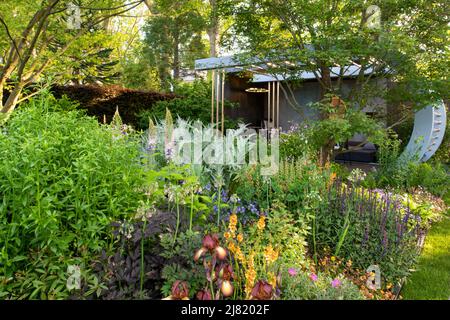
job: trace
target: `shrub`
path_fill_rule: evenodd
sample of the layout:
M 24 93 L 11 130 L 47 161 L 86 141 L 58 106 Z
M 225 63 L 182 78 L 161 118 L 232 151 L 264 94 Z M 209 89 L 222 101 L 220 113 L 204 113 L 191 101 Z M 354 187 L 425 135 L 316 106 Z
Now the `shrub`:
M 96 275 L 105 282 L 105 287 L 101 294 L 101 299 L 126 299 L 161 298 L 161 292 L 165 297 L 169 294 L 171 287 L 176 280 L 190 280 L 190 289 L 195 290 L 204 278 L 204 273 L 195 272 L 195 266 L 192 257 L 201 240 L 200 232 L 205 213 L 208 209 L 209 198 L 201 193 L 197 178 L 191 175 L 190 166 L 176 166 L 172 164 L 154 169 L 149 162 L 145 175 L 145 180 L 142 190 L 146 196 L 145 200 L 139 207 L 137 211 L 126 220 L 113 222 L 114 229 L 113 234 L 115 241 L 111 251 L 102 254 L 102 259 L 96 265 Z
M 329 113 L 329 117 L 323 120 L 311 122 L 311 126 L 307 131 L 308 142 L 314 150 L 318 150 L 322 148 L 329 148 L 328 152 L 335 153 L 334 146 L 336 143 L 343 144 L 350 139 L 356 134 L 364 134 L 368 140 L 376 144 L 384 140 L 385 136 L 385 131 L 377 120 L 370 118 L 362 111 L 351 108 L 347 108 L 343 114 L 336 113 L 335 107 L 330 109 L 330 105 L 326 102 L 325 104 L 318 102 L 311 105 L 313 107 L 317 107 L 323 112 Z
M 271 211 L 267 216 L 261 215 L 258 220 L 246 226 L 239 222 L 238 216 L 234 212 L 230 217 L 227 229 L 223 235 L 226 240 L 226 246 L 234 260 L 233 266 L 236 274 L 236 297 L 244 299 L 250 298 L 253 294 L 252 290 L 259 280 L 267 282 L 266 286 L 271 286 L 272 290 L 272 299 L 280 296 L 279 288 L 280 282 L 278 270 L 281 264 L 300 263 L 305 260 L 305 256 L 306 252 L 304 236 L 308 232 L 304 228 L 303 224 L 298 222 L 290 212 L 288 212 L 283 204 L 276 202 L 273 206 Z
M 117 107 L 119 110 L 123 122 L 136 128 L 139 128 L 139 114 L 146 110 L 151 110 L 158 101 L 170 100 L 176 97 L 172 94 L 167 94 L 137 90 L 128 89 L 115 85 L 106 86 L 86 85 L 60 86 L 55 85 L 52 89 L 53 94 L 58 98 L 65 96 L 79 104 L 78 108 L 85 110 L 88 115 L 96 117 L 99 122 L 103 123 L 105 116 L 107 124 L 111 122 Z
M 355 267 L 365 270 L 372 265 L 380 266 L 382 275 L 387 282 L 395 282 L 408 275 L 418 254 L 417 241 L 423 231 L 419 215 L 413 212 L 408 203 L 404 203 L 402 198 L 398 198 L 388 192 L 380 190 L 368 190 L 352 185 L 346 185 L 338 181 L 330 187 L 328 194 L 323 197 L 322 205 L 315 213 L 315 225 L 308 242 L 316 244 L 319 252 L 331 248 L 334 255 L 354 262 Z
M 450 175 L 442 164 L 438 163 L 421 163 L 417 164 L 412 162 L 409 166 L 409 173 L 406 183 L 408 187 L 416 187 L 420 186 L 424 188 L 433 194 L 437 196 L 445 196 L 445 194 L 449 192 L 448 187 L 450 179 Z
M 282 298 L 286 300 L 363 300 L 364 298 L 358 287 L 349 280 L 343 277 L 342 275 L 334 278 L 325 273 L 313 274 L 315 273 L 308 273 L 303 271 L 289 272 L 289 269 L 285 268 L 282 271 L 283 280 L 282 283 Z
M 161 255 L 166 261 L 161 273 L 161 277 L 164 279 L 164 283 L 161 289 L 161 292 L 164 297 L 170 296 L 172 284 L 176 281 L 188 281 L 189 283 L 190 296 L 194 296 L 204 285 L 205 281 L 205 271 L 202 265 L 196 264 L 193 257 L 197 249 L 201 247 L 202 239 L 200 232 L 188 231 L 181 233 L 174 243 L 172 235 L 167 233 L 161 236 L 161 244 L 163 248 Z
M 296 160 L 281 160 L 279 166 L 279 170 L 275 175 L 267 177 L 261 176 L 259 171 L 259 167 L 255 166 L 249 168 L 237 177 L 235 192 L 243 201 L 250 202 L 256 202 L 260 208 L 265 209 L 269 208 L 271 203 L 277 200 L 285 204 L 290 211 L 297 212 L 306 207 L 310 207 L 312 198 L 319 194 L 325 187 L 328 181 L 330 173 L 330 169 L 320 169 L 315 162 L 306 156 Z
M 175 117 L 179 117 L 184 120 L 199 120 L 204 124 L 209 124 L 211 121 L 211 86 L 209 83 L 202 81 L 196 81 L 191 84 L 179 84 L 176 86 L 174 91 L 177 96 L 175 99 L 159 101 L 150 109 L 144 110 L 138 114 L 139 122 L 138 128 L 147 129 L 149 122 L 149 117 L 155 120 L 163 120 L 166 114 L 167 108 Z M 225 128 L 235 128 L 237 123 L 235 121 L 225 118 Z M 225 108 L 230 108 L 234 105 L 227 101 L 225 103 Z
M 306 130 L 309 130 L 308 125 L 304 124 L 300 130 L 298 125 L 292 125 L 288 132 L 280 134 L 280 158 L 288 160 L 295 160 L 309 154 L 312 154 L 312 146 L 308 144 L 307 134 Z
M 408 189 L 420 186 L 437 196 L 445 196 L 448 188 L 449 174 L 446 168 L 441 163 L 435 162 L 418 163 L 413 161 L 409 161 L 405 158 L 400 157 L 401 153 L 400 142 L 395 135 L 389 138 L 380 146 L 379 159 L 380 165 L 375 175 L 376 183 L 378 187 L 388 187 L 402 189 Z
M 107 249 L 111 241 L 109 226 L 111 221 L 124 218 L 136 210 L 142 197 L 139 189 L 142 182 L 141 167 L 138 160 L 138 144 L 130 137 L 114 139 L 110 128 L 100 126 L 94 119 L 81 115 L 79 111 L 54 111 L 60 108 L 59 102 L 48 96 L 43 96 L 23 106 L 13 114 L 0 136 L 0 240 L 1 254 L 0 259 L 1 295 L 13 298 L 64 298 L 68 296 L 66 285 L 68 264 L 83 265 L 83 274 L 89 269 L 92 257 L 103 248 Z

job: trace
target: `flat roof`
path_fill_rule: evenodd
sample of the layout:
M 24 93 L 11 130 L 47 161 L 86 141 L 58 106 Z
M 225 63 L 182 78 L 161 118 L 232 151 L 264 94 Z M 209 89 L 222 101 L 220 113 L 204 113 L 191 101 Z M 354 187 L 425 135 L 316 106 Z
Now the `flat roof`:
M 253 82 L 260 82 L 283 81 L 288 80 L 284 75 L 278 74 L 271 74 L 267 73 L 267 69 L 273 66 L 284 64 L 287 66 L 295 66 L 296 63 L 289 61 L 278 62 L 274 63 L 257 58 L 241 59 L 238 55 L 233 56 L 213 57 L 195 60 L 195 70 L 201 71 L 214 70 L 223 70 L 227 73 L 236 73 L 244 71 L 249 71 L 254 73 Z M 361 66 L 353 62 L 352 64 L 343 67 L 337 66 L 330 68 L 331 75 L 332 79 L 341 76 L 341 71 L 343 71 L 342 76 L 347 77 L 353 77 L 359 74 Z M 297 75 L 291 75 L 287 78 L 304 79 L 316 79 L 314 72 L 308 71 L 299 71 Z M 371 67 L 363 71 L 365 75 L 373 73 L 373 68 Z M 297 65 L 302 65 L 298 61 Z

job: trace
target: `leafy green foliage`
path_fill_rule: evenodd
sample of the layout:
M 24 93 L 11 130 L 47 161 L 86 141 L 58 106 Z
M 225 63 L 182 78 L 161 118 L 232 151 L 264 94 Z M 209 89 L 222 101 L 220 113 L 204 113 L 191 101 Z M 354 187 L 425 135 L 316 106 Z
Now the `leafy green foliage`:
M 211 84 L 205 81 L 197 80 L 191 84 L 187 83 L 180 83 L 176 85 L 174 92 L 177 96 L 175 99 L 157 102 L 151 109 L 142 112 L 138 114 L 140 128 L 144 129 L 148 129 L 149 118 L 159 120 L 163 120 L 168 109 L 175 117 L 179 117 L 184 120 L 198 120 L 205 124 L 211 123 Z M 236 127 L 236 121 L 225 118 L 225 128 L 232 128 Z M 224 107 L 229 108 L 233 107 L 233 104 L 227 101 Z
M 2 200 L 0 207 L 0 245 L 1 249 L 0 272 L 4 284 L 3 289 L 12 298 L 51 297 L 67 297 L 67 290 L 61 287 L 63 275 L 70 263 L 83 264 L 88 268 L 90 259 L 102 249 L 107 249 L 111 240 L 109 226 L 111 221 L 124 218 L 136 210 L 143 195 L 139 190 L 144 178 L 138 160 L 138 146 L 131 136 L 115 140 L 109 127 L 101 127 L 94 119 L 83 116 L 77 111 L 61 111 L 59 103 L 46 95 L 21 107 L 0 135 L 0 196 Z M 19 276 L 23 273 L 29 274 L 30 278 Z M 21 286 L 20 292 L 11 288 Z
M 309 131 L 308 138 L 314 149 L 318 150 L 322 146 L 327 143 L 327 141 L 332 140 L 333 142 L 341 144 L 352 138 L 356 134 L 364 134 L 368 140 L 374 143 L 378 143 L 384 139 L 384 133 L 382 128 L 378 122 L 368 117 L 365 113 L 358 110 L 348 109 L 342 117 L 332 117 L 319 121 L 313 122 Z
M 67 53 L 67 57 L 61 59 L 55 67 L 65 66 L 65 71 L 59 83 L 86 84 L 109 84 L 117 82 L 121 75 L 118 68 L 119 61 L 114 51 L 113 37 L 105 32 L 101 30 L 88 35 L 78 41 L 79 43 L 75 43 L 71 50 Z M 89 42 L 89 47 L 80 41 Z M 88 48 L 83 49 L 84 45 Z
M 388 282 L 394 283 L 409 274 L 418 255 L 417 241 L 422 231 L 421 226 L 419 212 L 414 212 L 408 203 L 404 203 L 391 193 L 380 190 L 373 191 L 354 186 L 338 183 L 332 185 L 327 194 L 322 195 L 323 201 L 319 208 L 315 213 L 315 227 L 309 242 L 315 241 L 319 252 L 325 251 L 330 247 L 334 254 L 346 260 L 351 259 L 356 267 L 364 270 L 373 265 L 379 265 L 383 278 Z
M 423 163 L 417 164 L 413 163 L 409 165 L 409 174 L 406 183 L 408 187 L 412 187 L 421 186 L 433 194 L 442 197 L 449 194 L 448 186 L 450 179 L 450 174 L 446 168 L 442 164 L 434 162 L 435 163 Z
M 188 281 L 189 285 L 190 296 L 194 296 L 205 284 L 205 271 L 203 265 L 194 262 L 193 256 L 197 249 L 202 246 L 202 234 L 198 232 L 188 231 L 179 234 L 174 245 L 173 240 L 173 235 L 169 234 L 163 234 L 161 238 L 161 245 L 163 249 L 161 253 L 161 256 L 168 260 L 162 271 L 162 277 L 164 280 L 164 284 L 161 289 L 162 295 L 166 297 L 170 295 L 173 283 L 178 280 Z
M 228 0 L 221 3 L 222 13 L 234 17 L 234 23 L 228 32 L 233 35 L 233 45 L 248 53 L 242 58 L 257 56 L 278 63 L 269 71 L 298 79 L 298 74 L 303 71 L 309 72 L 314 71 L 324 93 L 334 93 L 357 106 L 364 108 L 373 96 L 384 96 L 393 102 L 409 101 L 419 108 L 437 97 L 448 98 L 448 88 L 444 88 L 448 78 L 448 52 L 442 50 L 443 45 L 448 42 L 447 32 L 448 14 L 446 1 L 372 1 L 354 0 L 336 1 L 320 0 L 312 2 L 305 0 L 244 0 L 240 1 Z M 356 75 L 356 84 L 351 91 L 342 86 L 343 73 L 334 74 L 340 80 L 330 81 L 331 66 L 348 66 L 353 60 L 364 69 L 374 68 L 374 72 L 369 77 L 360 72 Z M 378 5 L 382 16 L 378 27 L 370 28 L 366 23 L 369 18 L 367 10 L 370 5 Z M 393 85 L 381 90 L 375 80 L 378 76 L 393 79 Z M 283 64 L 286 59 L 295 62 L 302 62 L 293 66 Z M 423 94 L 428 89 L 432 89 L 432 94 Z
M 235 193 L 242 199 L 250 202 L 254 201 L 258 203 L 261 208 L 269 208 L 273 200 L 279 200 L 287 206 L 287 209 L 293 212 L 298 212 L 313 205 L 314 200 L 319 193 L 325 188 L 329 173 L 329 170 L 319 171 L 317 164 L 306 156 L 293 161 L 285 160 L 280 162 L 279 171 L 276 175 L 266 178 L 261 176 L 257 167 L 252 167 L 238 177 L 235 184 L 237 184 Z
M 152 109 L 157 101 L 172 99 L 174 95 L 152 92 L 128 89 L 114 85 L 103 86 L 93 85 L 74 85 L 66 86 L 54 85 L 51 90 L 55 97 L 60 98 L 66 96 L 78 104 L 78 108 L 85 110 L 88 115 L 96 117 L 101 124 L 105 119 L 107 123 L 111 122 L 113 116 L 118 107 L 122 119 L 125 124 L 130 125 L 139 129 L 139 121 L 138 114 L 146 110 Z
M 1 24 L 0 33 L 0 54 L 3 58 L 0 67 L 0 105 L 7 118 L 17 105 L 21 98 L 23 89 L 31 84 L 46 84 L 50 82 L 58 82 L 74 81 L 78 83 L 104 83 L 111 82 L 119 76 L 116 67 L 118 61 L 115 49 L 123 44 L 115 40 L 115 33 L 108 33 L 108 23 L 112 17 L 123 14 L 139 6 L 139 1 L 131 3 L 123 0 L 99 0 L 89 1 L 83 0 L 73 1 L 65 0 L 45 1 L 32 4 L 28 1 L 19 1 L 5 0 L 0 5 L 0 12 L 8 12 L 7 16 L 0 15 Z M 13 87 L 3 106 L 3 90 L 9 86 Z M 78 16 L 70 10 L 73 5 L 78 6 Z M 78 21 L 75 25 L 71 23 L 73 19 Z
M 171 83 L 181 78 L 181 70 L 191 68 L 195 59 L 206 56 L 206 46 L 202 38 L 202 32 L 206 28 L 204 19 L 201 14 L 202 8 L 202 1 L 175 1 L 159 0 L 152 3 L 151 10 L 153 14 L 147 21 L 144 27 L 145 37 L 143 44 L 143 55 L 148 61 L 149 65 L 157 70 L 161 88 L 168 91 Z
M 400 189 L 408 189 L 420 186 L 437 196 L 445 196 L 448 192 L 449 173 L 447 168 L 439 162 L 423 163 L 410 162 L 404 159 L 400 158 L 401 150 L 400 146 L 401 142 L 394 135 L 387 139 L 380 145 L 379 156 L 379 167 L 374 177 L 376 181 L 376 185 L 380 187 L 390 187 Z
M 332 287 L 331 283 L 334 279 L 325 273 L 319 273 L 317 276 L 317 280 L 313 281 L 307 273 L 302 271 L 294 275 L 290 275 L 287 268 L 284 267 L 282 275 L 283 276 L 282 289 L 283 294 L 281 298 L 288 300 L 363 300 L 364 298 L 356 285 L 343 277 L 341 277 L 341 284 L 337 287 Z
M 311 145 L 308 142 L 308 136 L 307 131 L 308 127 L 305 123 L 300 130 L 298 126 L 292 126 L 288 132 L 280 134 L 280 158 L 285 159 L 294 160 L 306 155 L 312 155 Z
M 161 88 L 156 68 L 150 66 L 140 59 L 137 61 L 128 61 L 122 62 L 122 76 L 121 80 L 125 88 L 135 89 L 157 91 L 161 91 Z

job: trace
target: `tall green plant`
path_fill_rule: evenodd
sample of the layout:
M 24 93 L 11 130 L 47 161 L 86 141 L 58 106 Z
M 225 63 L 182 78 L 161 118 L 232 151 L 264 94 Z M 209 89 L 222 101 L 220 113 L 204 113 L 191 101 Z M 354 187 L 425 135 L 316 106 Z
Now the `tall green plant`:
M 76 111 L 60 111 L 59 102 L 48 96 L 42 96 L 22 107 L 10 120 L 0 135 L 0 246 L 0 282 L 8 283 L 0 291 L 10 297 L 29 297 L 32 292 L 41 297 L 67 297 L 68 292 L 64 284 L 67 266 L 71 264 L 83 264 L 87 267 L 95 254 L 101 249 L 107 249 L 111 242 L 109 225 L 112 221 L 126 218 L 136 210 L 143 196 L 140 190 L 143 178 L 138 156 L 140 151 L 132 136 L 123 135 L 116 138 L 113 130 L 106 126 L 100 126 L 95 119 L 86 117 Z M 39 281 L 25 282 L 19 275 L 28 273 L 39 276 Z M 60 285 L 53 285 L 51 280 L 56 274 Z

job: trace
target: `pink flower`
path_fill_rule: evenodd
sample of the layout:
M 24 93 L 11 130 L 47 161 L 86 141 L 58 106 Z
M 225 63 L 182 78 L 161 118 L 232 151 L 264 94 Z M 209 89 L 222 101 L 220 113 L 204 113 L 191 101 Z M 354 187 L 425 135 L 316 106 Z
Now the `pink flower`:
M 296 276 L 297 274 L 297 270 L 294 268 L 289 268 L 288 271 L 289 275 L 292 276 Z
M 318 276 L 314 273 L 310 273 L 309 278 L 314 282 L 318 280 Z
M 334 288 L 338 287 L 343 283 L 337 278 L 335 279 L 331 282 L 332 287 Z

